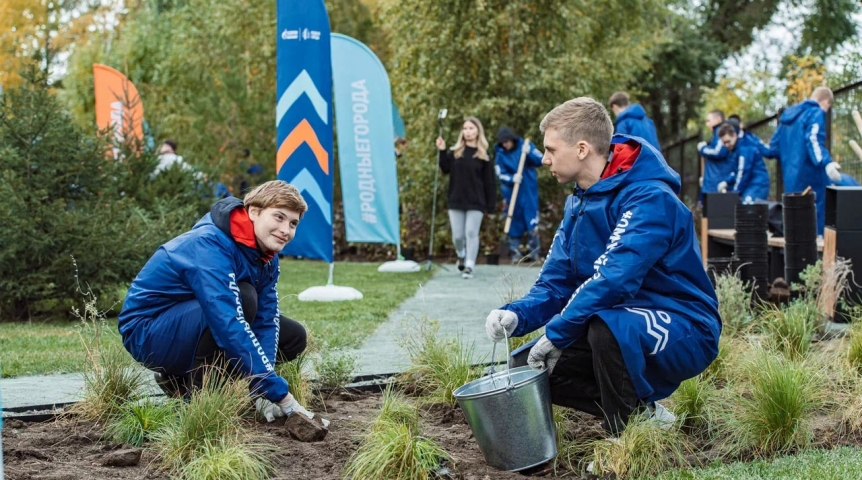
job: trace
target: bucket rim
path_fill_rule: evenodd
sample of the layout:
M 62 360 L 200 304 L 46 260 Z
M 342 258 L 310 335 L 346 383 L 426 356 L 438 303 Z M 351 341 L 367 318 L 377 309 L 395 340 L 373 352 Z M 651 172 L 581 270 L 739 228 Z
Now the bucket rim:
M 540 370 L 536 370 L 528 365 L 509 369 L 510 372 L 532 370 L 535 374 L 525 379 L 514 382 L 513 381 L 509 389 L 508 384 L 504 379 L 504 383 L 501 387 L 495 389 L 469 394 L 459 393 L 478 382 L 486 379 L 490 376 L 486 375 L 467 383 L 459 387 L 452 392 L 456 400 L 463 400 L 481 398 L 492 396 L 536 382 L 541 381 L 543 377 L 547 377 L 547 368 Z M 500 372 L 494 375 L 504 378 L 505 372 Z

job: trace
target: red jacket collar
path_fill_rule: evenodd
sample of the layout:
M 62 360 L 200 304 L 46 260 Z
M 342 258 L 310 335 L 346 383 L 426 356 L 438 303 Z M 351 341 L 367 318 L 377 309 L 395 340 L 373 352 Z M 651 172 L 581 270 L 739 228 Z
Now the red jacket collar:
M 257 250 L 261 252 L 261 259 L 268 263 L 274 256 L 274 253 L 267 253 L 258 247 L 254 231 L 254 225 L 249 216 L 246 208 L 236 208 L 230 212 L 230 226 L 231 234 L 236 242 L 246 246 Z
M 632 168 L 634 162 L 641 152 L 641 145 L 635 141 L 630 140 L 626 142 L 614 145 L 613 153 L 602 174 L 601 179 L 607 178 L 619 173 L 625 172 Z

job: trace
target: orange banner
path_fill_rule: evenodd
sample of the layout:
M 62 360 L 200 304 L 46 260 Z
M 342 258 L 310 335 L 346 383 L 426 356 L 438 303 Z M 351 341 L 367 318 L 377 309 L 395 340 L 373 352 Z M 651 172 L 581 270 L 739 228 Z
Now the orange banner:
M 94 77 L 96 122 L 99 129 L 113 128 L 116 145 L 124 143 L 129 135 L 139 141 L 143 142 L 143 124 L 144 114 L 143 105 L 136 87 L 122 73 L 110 67 L 99 64 L 93 64 Z

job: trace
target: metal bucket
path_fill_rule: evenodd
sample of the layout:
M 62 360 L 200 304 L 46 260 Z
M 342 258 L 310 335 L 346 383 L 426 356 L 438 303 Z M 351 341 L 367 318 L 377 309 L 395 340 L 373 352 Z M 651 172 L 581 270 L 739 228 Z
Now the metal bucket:
M 463 411 L 487 463 L 493 467 L 509 471 L 520 471 L 546 462 L 557 456 L 556 432 L 552 410 L 549 380 L 547 370 L 538 371 L 529 366 L 524 366 L 497 373 L 493 373 L 459 387 L 453 394 Z

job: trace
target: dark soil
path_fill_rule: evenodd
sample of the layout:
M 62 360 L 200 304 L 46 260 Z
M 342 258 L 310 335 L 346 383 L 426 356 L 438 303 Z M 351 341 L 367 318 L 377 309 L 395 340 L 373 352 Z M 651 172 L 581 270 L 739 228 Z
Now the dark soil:
M 134 447 L 103 441 L 99 425 L 67 418 L 51 422 L 38 424 L 7 423 L 2 431 L 6 479 L 11 480 L 71 480 L 75 479 L 114 480 L 139 479 L 168 479 L 167 475 L 157 471 L 157 464 L 151 451 L 145 448 L 138 466 L 120 467 L 106 467 L 101 464 L 110 453 Z M 284 418 L 270 424 L 249 424 L 259 436 L 258 442 L 275 445 L 275 452 L 270 457 L 275 467 L 274 479 L 340 479 L 342 469 L 361 441 L 359 436 L 367 431 L 367 427 L 379 411 L 382 394 L 365 394 L 349 396 L 333 396 L 327 401 L 324 416 L 331 421 L 329 433 L 322 442 L 304 443 L 293 439 L 284 426 Z M 438 406 L 423 410 L 424 425 L 422 433 L 438 442 L 453 457 L 454 465 L 448 465 L 450 472 L 438 478 L 463 480 L 518 479 L 526 478 L 520 474 L 499 471 L 487 466 L 460 409 Z

